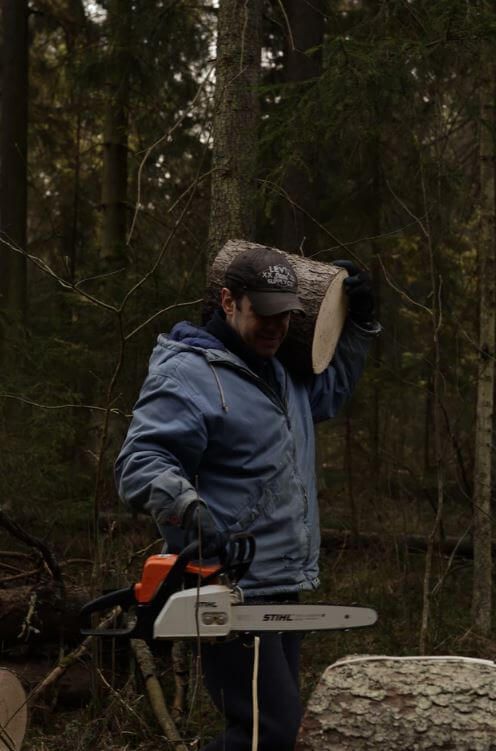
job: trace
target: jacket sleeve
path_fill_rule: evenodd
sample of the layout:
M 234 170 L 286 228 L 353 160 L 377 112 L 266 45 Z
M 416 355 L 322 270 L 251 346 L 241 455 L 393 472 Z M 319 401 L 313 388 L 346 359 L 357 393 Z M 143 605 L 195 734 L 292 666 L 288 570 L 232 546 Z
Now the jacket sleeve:
M 316 423 L 335 416 L 347 398 L 351 394 L 364 367 L 367 355 L 373 340 L 381 330 L 381 326 L 377 322 L 371 330 L 364 329 L 348 319 L 339 340 L 333 357 L 329 366 L 320 374 L 312 378 L 307 385 L 313 420 Z
M 207 442 L 207 434 L 204 417 L 185 385 L 169 376 L 148 374 L 133 412 L 133 417 L 124 443 L 115 465 L 115 473 L 119 495 L 124 502 L 136 510 L 145 509 L 151 513 L 159 527 L 181 524 L 186 508 L 198 498 L 194 485 L 194 478 Z

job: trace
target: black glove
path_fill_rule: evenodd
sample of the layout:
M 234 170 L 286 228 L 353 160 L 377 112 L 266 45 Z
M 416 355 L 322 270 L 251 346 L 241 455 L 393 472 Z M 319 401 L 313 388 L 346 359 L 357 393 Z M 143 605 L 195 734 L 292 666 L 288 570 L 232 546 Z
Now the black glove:
M 374 298 L 372 286 L 372 277 L 368 272 L 360 270 L 353 262 L 346 260 L 332 261 L 332 265 L 344 268 L 348 272 L 348 276 L 343 282 L 343 286 L 349 298 L 349 310 L 351 319 L 361 326 L 366 326 L 372 322 L 374 317 Z
M 187 509 L 183 521 L 182 526 L 186 533 L 186 545 L 196 540 L 200 540 L 202 557 L 207 558 L 219 555 L 224 549 L 227 538 L 227 534 L 218 530 L 208 509 L 203 503 L 197 502 L 193 502 Z

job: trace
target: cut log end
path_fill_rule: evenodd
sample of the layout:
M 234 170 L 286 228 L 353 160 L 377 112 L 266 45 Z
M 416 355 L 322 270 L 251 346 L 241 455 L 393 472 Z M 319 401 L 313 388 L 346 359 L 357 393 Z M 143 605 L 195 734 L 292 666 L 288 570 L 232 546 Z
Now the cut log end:
M 343 288 L 343 281 L 347 276 L 346 270 L 337 273 L 330 283 L 323 297 L 316 319 L 311 352 L 313 373 L 318 374 L 324 371 L 332 358 L 348 312 L 347 300 Z
M 0 751 L 18 751 L 21 747 L 27 724 L 27 713 L 26 696 L 23 687 L 15 674 L 9 670 L 0 667 Z

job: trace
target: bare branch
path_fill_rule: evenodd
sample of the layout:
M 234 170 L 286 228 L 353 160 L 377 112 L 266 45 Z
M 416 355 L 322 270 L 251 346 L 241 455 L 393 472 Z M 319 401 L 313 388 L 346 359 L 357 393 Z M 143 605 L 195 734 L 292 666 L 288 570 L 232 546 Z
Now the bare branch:
M 146 150 L 138 169 L 137 182 L 137 194 L 135 210 L 128 235 L 127 244 L 130 244 L 134 231 L 141 203 L 142 173 L 145 165 L 152 151 L 160 144 L 171 137 L 174 132 L 190 113 L 201 93 L 205 87 L 214 69 L 213 64 L 207 71 L 205 78 L 201 83 L 191 103 L 190 108 L 183 113 L 169 130 L 158 139 L 150 146 Z
M 73 290 L 82 297 L 101 307 L 117 313 L 117 308 L 114 306 L 99 299 L 79 288 L 76 283 L 66 280 L 61 277 L 42 259 L 27 252 L 16 245 L 10 239 L 6 239 L 5 233 L 0 233 L 0 243 L 14 252 L 24 257 L 40 269 L 46 274 L 56 280 L 63 288 Z
M 31 547 L 37 549 L 40 553 L 47 567 L 57 584 L 63 589 L 64 587 L 62 575 L 58 564 L 48 547 L 40 540 L 22 529 L 17 523 L 13 521 L 6 515 L 4 511 L 0 509 L 0 526 L 4 527 L 9 532 L 15 537 Z
M 427 227 L 423 223 L 421 219 L 413 213 L 402 199 L 395 193 L 388 180 L 386 178 L 386 184 L 388 188 L 392 195 L 399 204 L 405 211 L 418 225 L 421 228 L 422 232 L 427 239 L 429 238 L 429 233 Z
M 304 208 L 293 200 L 287 192 L 282 187 L 267 179 L 262 179 L 257 182 L 270 186 L 272 190 L 273 190 L 286 199 L 291 206 L 297 209 L 301 212 L 316 226 L 336 243 L 338 247 L 344 250 L 352 256 L 363 268 L 368 269 L 360 258 L 349 249 L 348 245 L 342 242 Z
M 389 278 L 382 260 L 381 256 L 377 253 L 377 257 L 381 266 L 386 282 L 397 292 L 409 302 L 413 305 L 423 310 L 429 314 L 429 316 L 432 316 L 432 310 L 425 306 L 412 299 L 407 293 L 392 282 Z
M 174 225 L 162 247 L 155 261 L 150 269 L 144 275 L 126 294 L 119 308 L 119 312 L 122 312 L 128 301 L 133 294 L 153 275 L 160 264 L 177 230 L 184 218 L 194 195 L 198 183 L 213 172 L 215 170 L 211 170 L 203 175 L 198 175 L 192 185 L 185 192 L 185 194 L 189 192 L 189 196 L 187 201 Z
M 292 31 L 288 16 L 283 5 L 282 0 L 277 0 L 282 13 L 285 20 L 286 25 L 290 42 L 290 48 L 293 53 L 296 50 Z
M 91 411 L 106 412 L 107 408 L 94 405 L 79 404 L 75 403 L 52 405 L 40 403 L 26 397 L 21 396 L 9 393 L 0 393 L 0 398 L 10 399 L 31 405 L 43 409 L 49 410 L 72 409 L 85 409 Z M 110 408 L 111 413 L 128 418 L 130 415 L 116 408 Z
M 129 333 L 125 335 L 124 339 L 127 341 L 133 337 L 137 333 L 155 319 L 161 315 L 174 309 L 188 306 L 192 306 L 198 304 L 202 302 L 202 298 L 182 303 L 178 303 L 171 305 L 156 312 L 146 320 Z

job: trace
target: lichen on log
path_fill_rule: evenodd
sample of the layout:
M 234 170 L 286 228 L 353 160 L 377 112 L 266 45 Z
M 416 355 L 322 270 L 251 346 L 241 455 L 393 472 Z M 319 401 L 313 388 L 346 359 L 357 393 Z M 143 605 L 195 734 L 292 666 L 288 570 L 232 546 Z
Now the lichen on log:
M 490 661 L 452 656 L 446 657 L 395 657 L 366 656 L 346 659 L 327 667 L 308 703 L 296 748 L 300 751 L 390 751 L 428 751 L 441 748 L 445 751 L 490 751 L 496 749 L 496 665 Z

